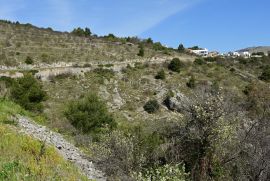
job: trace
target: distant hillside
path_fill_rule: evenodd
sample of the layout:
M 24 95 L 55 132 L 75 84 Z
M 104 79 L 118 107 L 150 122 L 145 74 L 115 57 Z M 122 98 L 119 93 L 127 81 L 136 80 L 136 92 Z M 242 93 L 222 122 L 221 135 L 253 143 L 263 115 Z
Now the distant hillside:
M 174 56 L 178 54 L 175 50 L 164 47 L 158 42 L 154 43 L 151 39 L 143 40 L 136 37 L 117 37 L 112 34 L 105 36 L 100 36 L 94 35 L 90 36 L 79 36 L 66 32 L 58 32 L 54 31 L 50 28 L 39 28 L 29 24 L 23 24 L 0 20 L 0 65 L 15 66 L 24 63 L 28 56 L 32 59 L 34 64 L 39 63 L 45 63 L 50 64 L 56 62 L 93 62 L 116 61 L 121 61 L 129 59 L 137 59 L 143 57 L 138 55 L 141 44 L 144 48 L 144 53 L 143 58 L 159 57 L 165 55 L 170 55 Z
M 260 46 L 256 47 L 249 47 L 244 49 L 238 50 L 238 52 L 242 52 L 247 51 L 251 53 L 264 52 L 265 54 L 269 54 L 267 53 L 270 52 L 270 46 Z

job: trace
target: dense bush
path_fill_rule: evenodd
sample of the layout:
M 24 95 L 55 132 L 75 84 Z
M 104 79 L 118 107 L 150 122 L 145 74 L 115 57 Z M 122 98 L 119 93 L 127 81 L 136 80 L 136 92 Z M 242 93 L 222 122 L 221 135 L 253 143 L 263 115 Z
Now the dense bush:
M 33 64 L 34 63 L 33 59 L 29 56 L 27 56 L 25 62 L 27 64 Z
M 194 62 L 194 64 L 198 65 L 202 65 L 206 63 L 204 60 L 205 59 L 200 58 L 196 58 Z
M 187 83 L 186 82 L 187 87 L 191 88 L 195 88 L 196 84 L 195 86 L 195 78 L 196 77 L 192 76 L 191 77 Z
M 166 71 L 162 70 L 160 71 L 159 71 L 155 77 L 155 79 L 159 79 L 164 80 L 166 77 L 165 72 Z
M 94 158 L 98 160 L 99 164 L 103 166 L 103 168 L 108 176 L 115 176 L 118 178 L 108 179 L 111 180 L 130 180 L 129 175 L 134 172 L 141 172 L 145 168 L 150 168 L 154 165 L 159 164 L 159 159 L 163 153 L 159 146 L 164 142 L 157 133 L 149 131 L 148 128 L 140 126 L 136 126 L 134 127 L 130 127 L 125 131 L 115 130 L 110 133 L 102 135 L 98 144 L 92 144 L 90 148 Z
M 139 53 L 136 55 L 143 57 L 144 55 L 144 49 L 143 45 L 140 45 L 139 48 Z
M 30 74 L 27 74 L 23 77 L 18 79 L 12 84 L 11 89 L 11 98 L 17 103 L 26 109 L 31 111 L 38 112 L 42 111 L 43 109 L 42 101 L 46 101 L 47 96 L 46 92 L 42 89 L 42 87 L 41 83 Z
M 157 51 L 161 51 L 166 49 L 167 48 L 163 46 L 160 42 L 157 42 L 153 44 L 153 49 Z
M 185 48 L 183 44 L 181 44 L 178 46 L 178 50 L 177 48 L 178 52 L 180 52 L 181 53 L 185 51 Z
M 144 110 L 150 114 L 157 112 L 159 109 L 159 104 L 157 100 L 151 100 L 149 101 L 145 104 L 143 108 L 144 108 Z
M 219 59 L 216 57 L 206 57 L 203 59 L 207 62 L 215 62 Z
M 87 28 L 83 29 L 79 27 L 77 28 L 75 28 L 71 33 L 77 36 L 85 36 L 86 37 L 91 36 L 92 33 L 91 33 L 90 29 L 86 27 Z
M 97 95 L 91 93 L 91 94 L 88 95 L 78 100 L 70 102 L 66 109 L 64 113 L 66 117 L 71 123 L 73 126 L 84 133 L 98 133 L 104 131 L 102 130 L 110 129 L 114 128 L 116 126 L 116 122 L 112 116 L 108 111 L 105 103 L 102 101 L 100 99 Z
M 263 52 L 256 52 L 252 53 L 252 55 L 265 56 L 265 53 Z
M 134 172 L 133 176 L 137 181 L 147 181 L 151 180 L 160 181 L 187 181 L 189 176 L 189 174 L 185 172 L 185 167 L 186 166 L 178 164 L 180 165 L 167 165 L 161 166 L 157 168 L 152 168 L 143 172 L 135 173 Z
M 259 77 L 260 80 L 269 81 L 270 81 L 270 66 L 267 66 L 263 68 L 263 72 L 262 73 Z
M 181 62 L 179 58 L 173 58 L 168 67 L 168 69 L 172 71 L 177 72 L 179 73 L 181 68 L 183 67 L 183 63 Z

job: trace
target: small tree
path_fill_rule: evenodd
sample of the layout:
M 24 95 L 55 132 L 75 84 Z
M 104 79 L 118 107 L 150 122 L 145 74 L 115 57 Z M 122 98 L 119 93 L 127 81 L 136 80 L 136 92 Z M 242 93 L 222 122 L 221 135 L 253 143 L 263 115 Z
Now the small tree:
M 139 48 L 139 53 L 137 55 L 141 57 L 145 56 L 144 55 L 144 48 L 142 44 L 139 46 L 140 50 Z
M 23 107 L 27 110 L 33 111 L 36 112 L 41 112 L 43 109 L 42 101 L 44 101 L 47 99 L 47 95 L 45 91 L 42 90 L 42 86 L 40 82 L 34 78 L 32 74 L 28 74 L 23 77 L 16 80 L 13 84 L 11 88 L 11 98 L 17 103 Z
M 173 58 L 168 67 L 168 69 L 172 71 L 180 73 L 178 72 L 180 72 L 180 68 L 183 67 L 183 63 L 181 62 L 179 58 Z
M 166 71 L 162 70 L 160 71 L 159 71 L 155 77 L 155 79 L 159 79 L 164 80 L 166 77 L 165 72 Z
M 268 66 L 264 68 L 262 73 L 259 77 L 260 80 L 267 81 L 267 82 L 270 81 L 270 66 Z
M 221 160 L 218 158 L 219 150 L 227 141 L 228 137 L 227 132 L 229 128 L 231 123 L 226 120 L 225 111 L 226 109 L 224 105 L 223 98 L 219 93 L 215 95 L 209 94 L 205 95 L 200 94 L 196 96 L 196 100 L 190 102 L 184 103 L 183 107 L 184 109 L 182 110 L 185 116 L 187 122 L 184 128 L 180 126 L 177 129 L 177 125 L 170 134 L 171 140 L 171 144 L 168 149 L 170 157 L 168 157 L 169 161 L 175 162 L 184 161 L 189 167 L 188 171 L 191 171 L 192 180 L 198 181 L 207 180 L 218 180 L 219 175 L 218 171 Z M 203 96 L 201 100 L 200 96 Z
M 29 56 L 27 56 L 25 62 L 27 64 L 33 64 L 34 63 L 32 58 Z
M 153 44 L 153 40 L 150 38 L 149 37 L 146 41 L 147 44 Z
M 98 133 L 107 128 L 111 129 L 115 127 L 116 123 L 113 117 L 110 115 L 104 102 L 100 100 L 98 96 L 94 94 L 90 94 L 79 100 L 70 102 L 64 114 L 65 114 L 66 118 L 70 121 L 73 126 L 84 133 Z
M 184 45 L 182 44 L 181 43 L 178 47 L 178 51 L 182 53 L 183 52 L 185 51 Z
M 191 88 L 191 89 L 195 88 L 196 84 L 195 86 L 195 78 L 196 77 L 192 76 L 191 77 L 187 83 L 186 82 L 187 87 Z
M 84 37 L 82 36 L 86 37 L 91 36 L 92 33 L 91 33 L 90 29 L 86 27 L 87 28 L 83 29 L 79 27 L 74 29 L 73 30 L 71 33 L 77 36 L 81 36 Z
M 194 64 L 198 65 L 202 65 L 206 63 L 205 62 L 204 59 L 200 58 L 196 58 L 194 62 Z
M 92 34 L 90 29 L 86 27 L 84 33 L 85 31 L 85 36 L 91 36 L 91 34 Z
M 149 101 L 145 104 L 143 108 L 144 108 L 144 110 L 150 114 L 155 113 L 159 110 L 159 104 L 157 100 L 151 100 Z

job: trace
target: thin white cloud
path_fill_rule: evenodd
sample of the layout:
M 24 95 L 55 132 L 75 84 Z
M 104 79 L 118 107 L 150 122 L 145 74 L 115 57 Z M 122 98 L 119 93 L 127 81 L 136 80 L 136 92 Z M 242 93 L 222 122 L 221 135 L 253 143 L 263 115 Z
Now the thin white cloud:
M 125 10 L 123 10 L 122 15 L 120 12 L 120 16 L 128 16 L 128 18 L 123 18 L 119 17 L 117 18 L 121 19 L 112 26 L 107 26 L 99 27 L 99 29 L 103 29 L 107 31 L 114 32 L 118 35 L 126 36 L 129 35 L 139 35 L 157 25 L 169 17 L 195 4 L 198 0 L 161 0 L 153 1 L 151 0 L 133 9 L 130 13 Z M 120 7 L 117 11 L 122 11 Z M 116 18 L 118 17 L 113 17 Z

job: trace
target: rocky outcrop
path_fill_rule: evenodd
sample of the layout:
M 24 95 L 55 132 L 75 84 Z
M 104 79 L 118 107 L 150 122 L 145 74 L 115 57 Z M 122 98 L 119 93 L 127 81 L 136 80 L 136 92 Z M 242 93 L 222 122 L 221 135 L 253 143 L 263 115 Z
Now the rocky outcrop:
M 172 111 L 183 112 L 190 104 L 191 106 L 192 101 L 187 97 L 183 94 L 178 92 L 179 93 L 177 93 L 172 97 L 167 97 L 164 101 L 165 106 L 170 110 Z
M 48 144 L 54 146 L 63 157 L 68 160 L 74 163 L 89 179 L 93 179 L 99 181 L 104 181 L 107 179 L 106 178 L 102 172 L 96 169 L 92 162 L 88 160 L 84 154 L 77 148 L 73 145 L 64 139 L 63 136 L 57 133 L 51 131 L 47 128 L 45 126 L 41 126 L 35 123 L 34 123 L 27 118 L 19 116 L 17 119 L 18 121 L 19 126 L 22 128 L 22 132 L 35 138 L 39 140 L 44 141 Z

